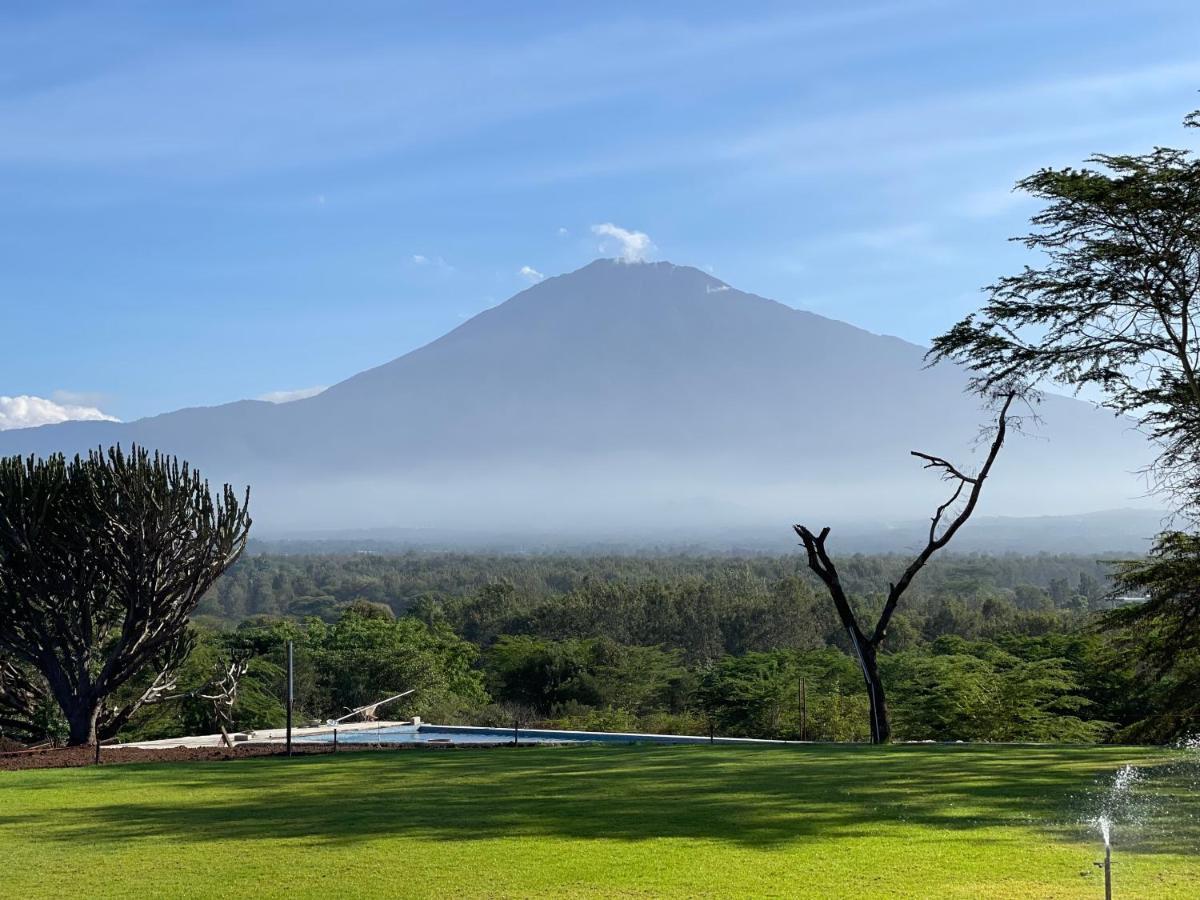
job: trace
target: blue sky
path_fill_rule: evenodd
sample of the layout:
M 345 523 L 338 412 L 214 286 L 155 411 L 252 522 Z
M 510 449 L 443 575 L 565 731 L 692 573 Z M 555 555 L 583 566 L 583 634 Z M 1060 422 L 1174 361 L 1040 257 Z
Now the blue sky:
M 979 287 L 1022 262 L 1021 249 L 1006 242 L 1032 210 L 1010 185 L 1039 166 L 1076 163 L 1089 153 L 1194 143 L 1179 120 L 1200 102 L 1200 5 L 1192 2 L 728 4 L 585 4 L 289 3 L 190 4 L 6 4 L 0 19 L 0 396 L 35 398 L 0 408 L 0 426 L 95 409 L 122 418 L 326 385 L 416 348 L 526 286 L 536 273 L 557 274 L 621 251 L 621 242 L 592 231 L 606 222 L 646 236 L 648 256 L 703 267 L 739 288 L 922 343 L 979 302 Z

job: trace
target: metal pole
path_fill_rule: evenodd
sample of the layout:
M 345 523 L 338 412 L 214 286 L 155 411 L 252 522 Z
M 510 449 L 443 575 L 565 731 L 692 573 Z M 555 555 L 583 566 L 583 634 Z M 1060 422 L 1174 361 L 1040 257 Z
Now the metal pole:
M 333 751 L 335 754 L 338 750 L 338 729 L 335 727 L 333 731 Z
M 292 756 L 292 739 L 294 692 L 293 644 L 290 639 L 287 645 L 287 678 L 286 725 L 286 752 L 288 756 Z
M 806 687 L 804 678 L 802 676 L 799 683 L 800 723 L 800 737 L 801 741 L 807 741 L 806 714 Z
M 519 745 L 519 718 L 514 718 L 513 730 L 514 736 L 514 746 Z
M 1105 888 L 1105 896 L 1106 900 L 1112 900 L 1111 867 L 1111 848 L 1106 842 L 1104 866 Z

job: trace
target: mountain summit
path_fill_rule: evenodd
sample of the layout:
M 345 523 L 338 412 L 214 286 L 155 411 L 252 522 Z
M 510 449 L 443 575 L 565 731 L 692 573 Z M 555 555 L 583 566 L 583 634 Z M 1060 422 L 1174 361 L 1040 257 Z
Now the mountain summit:
M 990 415 L 963 391 L 965 378 L 954 366 L 924 367 L 924 348 L 743 292 L 691 266 L 599 260 L 571 274 L 545 279 L 418 350 L 342 381 L 317 396 L 280 405 L 254 401 L 180 411 L 127 423 L 76 422 L 0 433 L 0 453 L 75 451 L 100 444 L 137 442 L 193 460 L 211 478 L 253 484 L 255 517 L 265 531 L 384 526 L 500 531 L 506 528 L 612 533 L 614 529 L 785 527 L 793 520 L 872 521 L 923 516 L 942 500 L 943 488 L 908 455 L 913 448 L 935 452 L 970 466 L 972 442 Z M 1111 416 L 1070 398 L 1048 397 L 1037 412 L 1044 421 L 1033 436 L 1015 436 L 1000 458 L 980 511 L 1016 515 L 1073 513 L 1127 505 L 1140 486 L 1130 474 L 1145 458 L 1144 442 Z

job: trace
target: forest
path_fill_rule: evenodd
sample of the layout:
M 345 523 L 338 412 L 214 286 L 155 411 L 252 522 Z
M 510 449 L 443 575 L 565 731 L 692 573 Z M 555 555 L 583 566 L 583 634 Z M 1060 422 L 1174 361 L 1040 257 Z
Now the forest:
M 249 661 L 233 716 L 238 729 L 281 725 L 284 646 L 291 639 L 296 647 L 298 715 L 317 722 L 404 689 L 417 691 L 386 714 L 419 714 L 428 721 L 486 724 L 539 724 L 563 727 L 838 741 L 869 739 L 863 682 L 833 608 L 799 556 L 533 556 L 411 552 L 392 554 L 247 554 L 206 593 L 195 618 L 196 645 L 179 681 L 201 685 L 231 657 Z M 881 664 L 899 740 L 1080 742 L 1169 740 L 1190 728 L 1193 703 L 1179 694 L 1189 682 L 1177 659 L 1169 672 L 1150 664 L 1137 632 L 1111 620 L 1137 598 L 1114 598 L 1111 577 L 1116 561 L 1069 555 L 1005 556 L 949 554 L 926 567 L 894 620 Z M 145 708 L 126 733 L 146 738 L 215 729 L 214 712 L 203 700 L 187 697 Z M 864 611 L 882 603 L 898 557 L 859 555 L 842 560 L 843 580 Z

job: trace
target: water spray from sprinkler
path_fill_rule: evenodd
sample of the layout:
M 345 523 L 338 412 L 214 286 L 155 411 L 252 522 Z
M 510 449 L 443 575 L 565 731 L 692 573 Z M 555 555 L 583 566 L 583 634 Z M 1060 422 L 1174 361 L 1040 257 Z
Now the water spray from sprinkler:
M 1094 864 L 1104 871 L 1105 895 L 1106 900 L 1111 900 L 1112 893 L 1111 853 L 1112 836 L 1116 819 L 1121 816 L 1123 821 L 1129 820 L 1131 804 L 1135 801 L 1131 790 L 1145 777 L 1143 771 L 1131 765 L 1125 765 L 1115 774 L 1102 807 L 1103 812 L 1091 821 L 1100 832 L 1104 842 L 1104 860 Z

